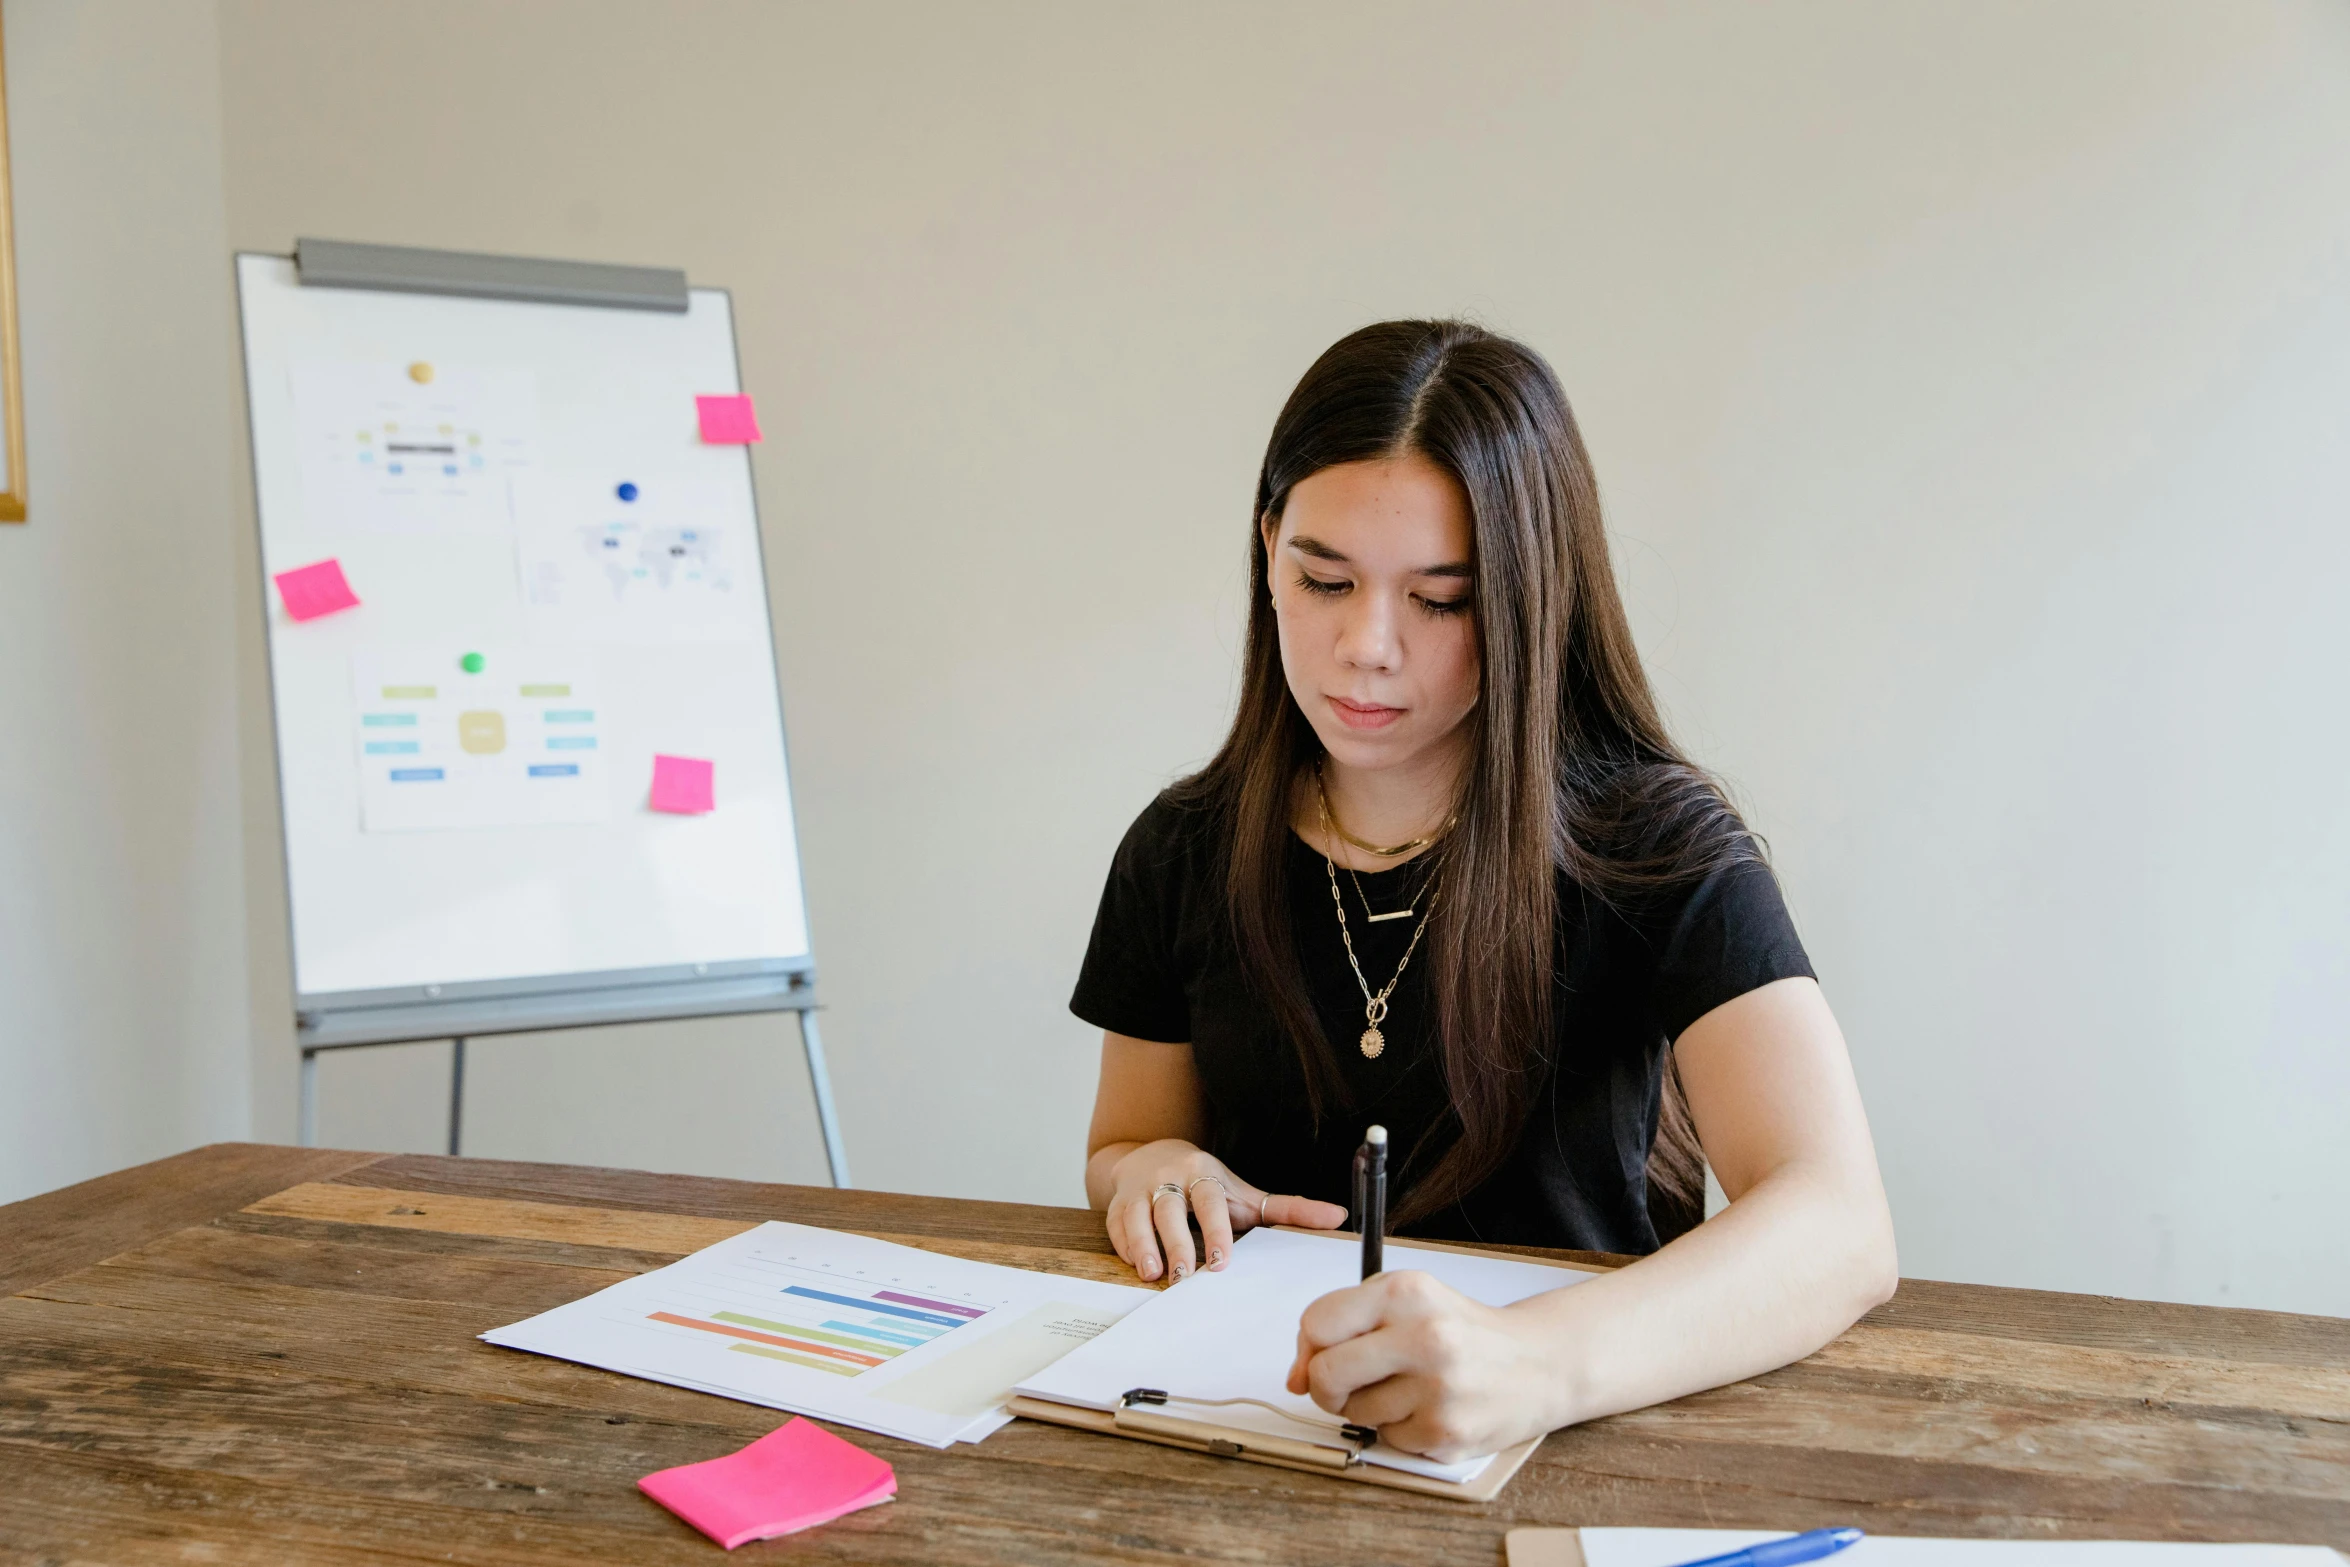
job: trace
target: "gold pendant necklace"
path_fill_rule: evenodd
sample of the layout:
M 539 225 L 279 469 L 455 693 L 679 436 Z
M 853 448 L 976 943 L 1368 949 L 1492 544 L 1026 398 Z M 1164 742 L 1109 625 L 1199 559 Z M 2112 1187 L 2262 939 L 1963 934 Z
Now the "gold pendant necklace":
M 1352 945 L 1349 924 L 1336 875 L 1334 858 L 1325 850 L 1326 871 L 1346 954 L 1365 999 L 1366 1028 L 1357 1043 L 1365 1059 L 1376 1059 L 1383 1053 L 1386 1042 L 1381 1026 L 1388 1013 L 1388 998 L 1397 986 L 1428 924 L 1428 915 L 1423 915 L 1393 976 L 1375 995 L 1370 989 Z M 1331 816 L 1317 769 L 1317 796 L 1321 820 L 1327 834 L 1331 828 Z M 1399 916 L 1386 917 L 1408 917 L 1413 911 L 1407 909 Z M 1431 897 L 1429 915 L 1433 912 L 1435 899 Z

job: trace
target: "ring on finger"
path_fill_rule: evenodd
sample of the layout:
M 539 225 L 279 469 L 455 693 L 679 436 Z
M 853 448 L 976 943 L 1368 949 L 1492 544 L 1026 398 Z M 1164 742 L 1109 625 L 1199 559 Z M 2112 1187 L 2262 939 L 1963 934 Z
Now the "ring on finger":
M 1208 1174 L 1196 1178 L 1185 1185 L 1184 1190 L 1187 1203 L 1189 1202 L 1189 1192 L 1199 1184 L 1212 1182 L 1218 1186 L 1228 1205 L 1233 1201 L 1232 1193 L 1219 1176 Z
M 1179 1183 L 1171 1182 L 1162 1182 L 1153 1189 L 1150 1201 L 1153 1207 L 1161 1197 L 1171 1195 L 1184 1200 L 1189 1206 L 1185 1187 Z

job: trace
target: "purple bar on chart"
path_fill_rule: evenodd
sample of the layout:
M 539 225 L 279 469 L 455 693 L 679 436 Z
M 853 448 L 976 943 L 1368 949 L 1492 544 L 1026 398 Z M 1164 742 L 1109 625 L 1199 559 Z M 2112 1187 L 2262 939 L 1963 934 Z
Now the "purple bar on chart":
M 951 1314 L 968 1319 L 974 1319 L 987 1315 L 984 1309 L 937 1301 L 892 1291 L 875 1291 L 873 1298 Z

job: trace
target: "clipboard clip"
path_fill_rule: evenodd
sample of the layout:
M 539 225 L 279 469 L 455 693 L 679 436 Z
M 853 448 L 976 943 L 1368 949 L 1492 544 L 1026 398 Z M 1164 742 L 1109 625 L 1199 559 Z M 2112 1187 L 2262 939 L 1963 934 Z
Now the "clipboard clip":
M 1132 1388 L 1120 1395 L 1113 1419 L 1119 1429 L 1172 1440 L 1225 1457 L 1273 1457 L 1330 1469 L 1343 1469 L 1361 1462 L 1362 1451 L 1378 1441 L 1376 1428 L 1350 1423 L 1329 1424 L 1308 1419 L 1260 1399 L 1242 1398 L 1207 1400 L 1186 1398 L 1160 1389 Z M 1171 1403 L 1204 1408 L 1250 1405 L 1301 1426 L 1338 1438 L 1341 1444 L 1269 1435 L 1156 1412 Z

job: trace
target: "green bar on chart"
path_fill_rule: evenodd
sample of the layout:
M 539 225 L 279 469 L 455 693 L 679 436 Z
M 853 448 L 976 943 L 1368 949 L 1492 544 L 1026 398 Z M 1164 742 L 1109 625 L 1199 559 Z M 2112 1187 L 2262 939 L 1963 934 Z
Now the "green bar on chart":
M 853 1336 L 727 1311 L 710 1313 L 715 1320 L 792 1336 L 804 1340 L 813 1340 L 885 1357 L 892 1357 L 904 1353 L 905 1346 L 879 1341 L 861 1336 Z
M 754 1344 L 737 1342 L 728 1346 L 731 1351 L 761 1356 L 843 1376 L 856 1376 L 861 1368 L 790 1353 Z

